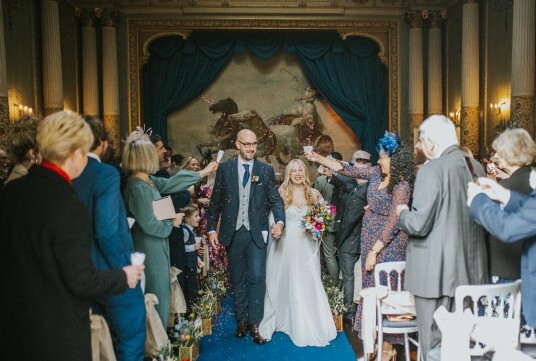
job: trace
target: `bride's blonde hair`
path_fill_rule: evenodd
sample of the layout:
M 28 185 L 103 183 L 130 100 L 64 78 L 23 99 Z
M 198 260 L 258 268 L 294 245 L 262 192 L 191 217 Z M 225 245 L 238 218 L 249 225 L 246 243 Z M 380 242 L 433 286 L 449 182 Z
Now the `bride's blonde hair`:
M 304 175 L 304 181 L 303 183 L 305 196 L 307 204 L 310 205 L 314 204 L 313 191 L 307 168 L 305 164 L 302 160 L 298 159 L 292 159 L 288 164 L 285 170 L 285 175 L 284 180 L 279 190 L 284 202 L 286 209 L 292 204 L 292 199 L 293 185 L 290 180 L 290 176 L 291 170 L 293 166 L 297 165 L 302 168 Z

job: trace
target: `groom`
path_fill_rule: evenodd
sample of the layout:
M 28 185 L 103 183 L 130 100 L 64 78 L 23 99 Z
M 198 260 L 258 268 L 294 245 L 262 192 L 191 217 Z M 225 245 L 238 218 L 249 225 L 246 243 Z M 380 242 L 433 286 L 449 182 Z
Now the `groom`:
M 254 343 L 263 344 L 267 341 L 259 335 L 258 326 L 263 317 L 266 282 L 266 257 L 268 230 L 277 239 L 281 235 L 285 220 L 284 203 L 278 192 L 274 172 L 271 166 L 254 159 L 258 144 L 256 134 L 246 128 L 237 133 L 236 147 L 239 151 L 239 156 L 222 163 L 218 168 L 210 204 L 207 214 L 209 237 L 212 247 L 218 248 L 220 241 L 225 245 L 229 262 L 233 292 L 235 312 L 238 324 L 235 334 L 236 337 L 245 337 L 249 327 Z M 272 225 L 268 225 L 270 211 L 272 211 L 275 221 Z M 215 231 L 221 215 L 219 235 Z

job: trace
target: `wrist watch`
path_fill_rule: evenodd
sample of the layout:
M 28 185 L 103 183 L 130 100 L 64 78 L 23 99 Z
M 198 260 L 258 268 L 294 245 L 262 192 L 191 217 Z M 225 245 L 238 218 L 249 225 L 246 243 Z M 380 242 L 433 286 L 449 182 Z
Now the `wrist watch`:
M 378 254 L 378 252 L 372 248 L 371 248 L 370 252 L 371 252 L 375 255 L 377 256 Z

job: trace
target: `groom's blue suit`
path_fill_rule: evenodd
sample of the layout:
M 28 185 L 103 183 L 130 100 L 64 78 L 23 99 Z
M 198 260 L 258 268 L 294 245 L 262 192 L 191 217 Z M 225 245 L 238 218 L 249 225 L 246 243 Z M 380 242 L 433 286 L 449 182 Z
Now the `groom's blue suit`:
M 246 321 L 250 324 L 254 325 L 259 323 L 263 317 L 264 299 L 266 284 L 266 243 L 261 231 L 270 232 L 269 214 L 272 210 L 275 222 L 285 222 L 285 215 L 283 202 L 277 189 L 278 185 L 275 179 L 275 175 L 272 167 L 257 160 L 254 161 L 249 182 L 251 181 L 248 213 L 249 231 L 243 225 L 237 229 L 238 214 L 240 207 L 239 187 L 242 187 L 242 179 L 239 179 L 238 158 L 234 158 L 221 164 L 218 168 L 210 204 L 207 214 L 208 231 L 215 231 L 221 215 L 221 221 L 218 236 L 219 241 L 226 246 L 232 282 L 236 317 L 239 322 Z

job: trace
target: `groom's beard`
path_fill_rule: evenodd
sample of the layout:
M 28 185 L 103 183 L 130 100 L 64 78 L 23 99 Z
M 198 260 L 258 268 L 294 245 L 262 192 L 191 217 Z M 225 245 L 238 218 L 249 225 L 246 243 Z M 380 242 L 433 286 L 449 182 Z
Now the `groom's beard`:
M 248 161 L 254 159 L 254 158 L 256 151 L 254 150 L 252 151 L 248 151 L 240 152 L 240 156 L 241 156 L 243 160 Z

